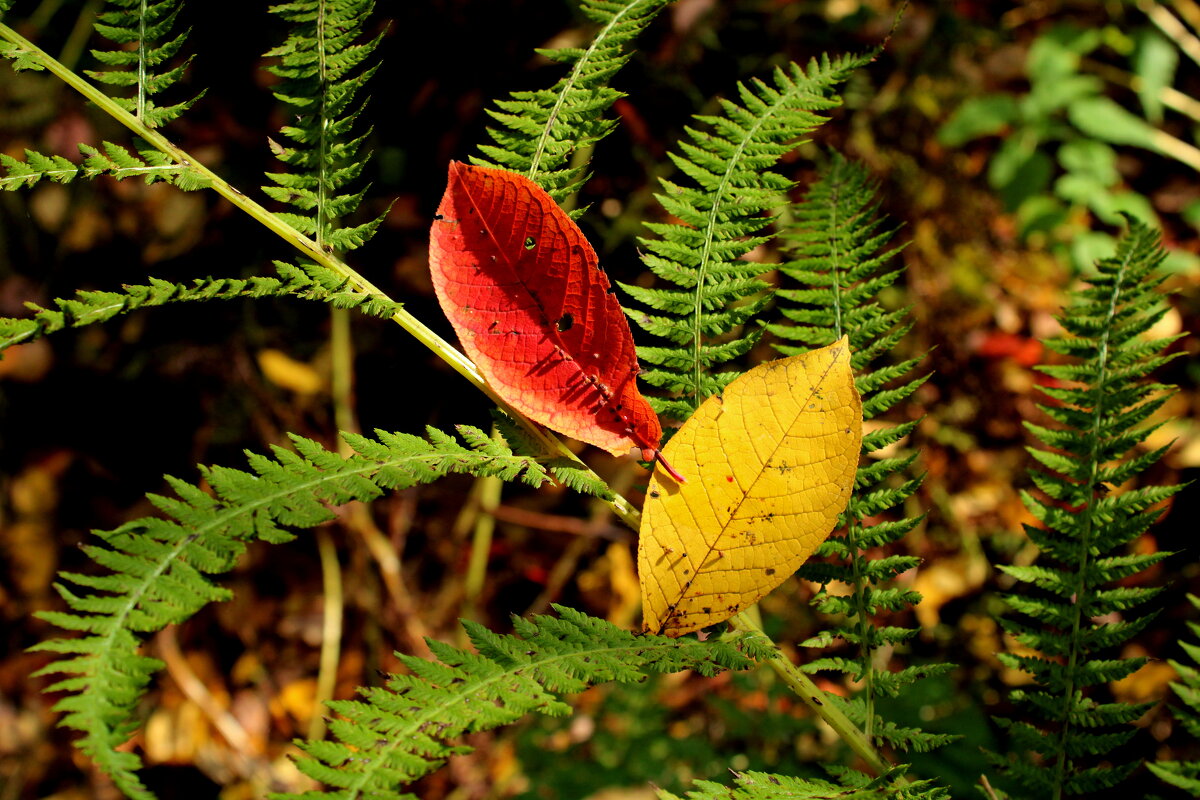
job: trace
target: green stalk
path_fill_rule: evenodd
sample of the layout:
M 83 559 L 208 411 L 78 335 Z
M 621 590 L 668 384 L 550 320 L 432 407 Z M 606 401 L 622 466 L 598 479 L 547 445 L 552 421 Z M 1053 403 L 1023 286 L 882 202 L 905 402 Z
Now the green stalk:
M 63 65 L 7 25 L 0 23 L 0 38 L 17 46 L 33 57 L 47 70 L 62 80 L 149 144 L 207 180 L 213 190 L 318 264 L 349 280 L 354 290 L 368 295 L 386 299 L 387 295 L 351 267 L 254 201 L 162 135 L 125 110 L 97 88 Z M 475 366 L 467 357 L 402 308 L 393 316 L 393 320 L 494 402 L 498 407 L 524 427 L 548 454 L 582 462 L 564 443 L 509 405 L 485 382 Z M 608 503 L 616 514 L 636 530 L 640 516 L 627 499 L 618 495 Z
M 891 767 L 877 752 L 859 728 L 836 707 L 827 702 L 825 693 L 814 684 L 812 680 L 777 649 L 768 664 L 792 691 L 819 717 L 828 724 L 847 745 L 878 775 L 884 775 Z M 729 620 L 731 629 L 745 633 L 754 633 L 767 636 L 744 610 Z

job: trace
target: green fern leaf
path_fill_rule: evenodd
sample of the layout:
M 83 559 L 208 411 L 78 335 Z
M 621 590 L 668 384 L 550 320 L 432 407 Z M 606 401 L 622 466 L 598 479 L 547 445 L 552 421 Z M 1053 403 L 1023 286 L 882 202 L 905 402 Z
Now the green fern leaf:
M 721 366 L 749 351 L 760 333 L 741 331 L 768 303 L 767 285 L 757 277 L 764 271 L 762 265 L 742 260 L 751 249 L 767 240 L 761 233 L 772 222 L 767 212 L 792 183 L 768 169 L 825 119 L 820 113 L 837 105 L 833 89 L 870 56 L 857 56 L 811 62 L 807 71 L 792 63 L 787 70 L 777 69 L 769 83 L 759 80 L 738 87 L 740 103 L 721 100 L 722 116 L 697 116 L 698 128 L 687 128 L 688 138 L 670 158 L 694 185 L 686 186 L 663 180 L 664 193 L 657 196 L 664 209 L 682 222 L 647 225 L 658 238 L 639 239 L 646 251 L 642 261 L 665 285 L 650 289 L 620 284 L 633 300 L 662 314 L 627 308 L 628 317 L 653 336 L 669 340 L 668 347 L 639 347 L 639 358 L 651 366 L 643 376 L 648 383 L 664 389 L 674 397 L 652 401 L 661 415 L 685 421 L 707 396 L 720 392 L 738 373 L 718 371 Z
M 1163 449 L 1139 455 L 1129 453 L 1154 429 L 1143 422 L 1161 404 L 1166 387 L 1143 380 L 1170 358 L 1160 353 L 1169 340 L 1158 340 L 1150 348 L 1144 335 L 1166 309 L 1155 288 L 1162 281 L 1154 272 L 1165 256 L 1152 229 L 1132 220 L 1113 258 L 1100 261 L 1089 286 L 1073 293 L 1072 302 L 1059 319 L 1069 336 L 1047 342 L 1051 350 L 1076 359 L 1074 363 L 1041 367 L 1042 372 L 1076 384 L 1051 388 L 1045 393 L 1058 404 L 1040 406 L 1057 426 L 1026 425 L 1047 449 L 1030 449 L 1042 469 L 1030 469 L 1031 477 L 1046 499 L 1024 492 L 1025 505 L 1044 527 L 1025 529 L 1042 554 L 1033 566 L 1000 566 L 1026 590 L 1005 598 L 1016 616 L 1003 621 L 1005 629 L 1038 655 L 1001 654 L 1003 663 L 1033 675 L 1037 686 L 1011 692 L 1011 700 L 1024 719 L 998 719 L 1011 735 L 1013 756 L 990 756 L 1029 797 L 1083 796 L 1120 784 L 1139 764 L 1115 759 L 1112 751 L 1135 735 L 1131 725 L 1150 704 L 1098 703 L 1090 696 L 1093 688 L 1132 675 L 1146 660 L 1103 657 L 1146 626 L 1156 614 L 1139 611 L 1160 589 L 1117 584 L 1171 555 L 1126 553 L 1125 549 L 1163 513 L 1158 506 L 1181 488 L 1177 486 L 1145 486 L 1114 494 L 1108 481 L 1132 479 L 1160 457 Z
M 322 302 L 341 308 L 351 308 L 370 315 L 388 318 L 396 314 L 402 305 L 381 297 L 363 294 L 353 289 L 349 281 L 311 262 L 304 269 L 281 262 L 275 262 L 281 278 L 259 277 L 244 279 L 197 279 L 189 285 L 169 282 L 151 278 L 149 284 L 125 286 L 121 292 L 81 291 L 72 299 L 55 299 L 53 309 L 27 303 L 33 314 L 26 318 L 0 318 L 0 352 L 14 345 L 24 343 L 67 328 L 75 328 L 106 321 L 120 314 L 173 303 L 289 296 Z
M 176 119 L 203 96 L 203 92 L 188 100 L 169 106 L 158 105 L 155 97 L 180 82 L 192 58 L 184 58 L 174 66 L 189 33 L 172 34 L 182 6 L 182 0 L 108 0 L 105 8 L 97 17 L 95 30 L 118 46 L 116 50 L 92 50 L 92 56 L 108 69 L 85 71 L 88 76 L 101 83 L 120 88 L 134 87 L 133 97 L 113 97 L 117 103 L 151 128 L 156 128 Z
M 1194 666 L 1173 659 L 1168 661 L 1182 680 L 1170 684 L 1172 691 L 1182 704 L 1172 707 L 1172 713 L 1177 722 L 1194 738 L 1200 739 L 1200 672 Z M 1159 761 L 1147 765 L 1152 772 L 1165 782 L 1186 791 L 1194 797 L 1200 797 L 1200 761 Z M 1180 641 L 1192 664 L 1200 664 L 1200 647 L 1193 642 Z M 1188 628 L 1194 640 L 1200 640 L 1200 623 L 1188 622 Z M 1196 610 L 1200 610 L 1200 597 L 1188 594 L 1188 600 Z
M 888 266 L 896 250 L 887 247 L 894 232 L 878 214 L 876 191 L 863 168 L 835 155 L 793 210 L 793 226 L 784 232 L 785 250 L 793 258 L 779 267 L 790 282 L 776 293 L 780 312 L 787 322 L 766 326 L 779 340 L 774 347 L 787 356 L 830 344 L 848 334 L 865 419 L 877 418 L 917 389 L 925 378 L 911 376 L 919 360 L 877 365 L 873 362 L 889 354 L 911 326 L 905 309 L 890 312 L 879 305 L 878 292 L 896 281 L 902 270 Z M 862 684 L 861 692 L 846 710 L 851 719 L 864 726 L 867 735 L 899 748 L 925 751 L 942 745 L 952 738 L 896 727 L 877 717 L 873 709 L 877 696 L 894 696 L 917 679 L 947 671 L 950 665 L 932 665 L 893 672 L 878 667 L 876 653 L 913 639 L 917 630 L 880 624 L 875 615 L 907 611 L 921 599 L 916 591 L 885 586 L 889 581 L 920 563 L 917 558 L 899 555 L 869 557 L 868 552 L 891 546 L 921 523 L 921 517 L 864 522 L 900 508 L 919 488 L 920 479 L 901 480 L 910 470 L 917 456 L 864 459 L 857 472 L 854 488 L 840 527 L 817 551 L 817 557 L 802 567 L 799 574 L 823 585 L 835 580 L 849 585 L 850 595 L 836 598 L 822 591 L 814 600 L 821 613 L 842 619 L 805 644 L 827 648 L 844 642 L 856 650 L 856 658 L 827 657 L 808 664 L 805 671 L 832 670 L 846 674 Z M 882 426 L 864 437 L 861 450 L 867 455 L 900 441 L 916 427 L 916 421 Z
M 0 190 L 11 190 L 31 187 L 43 180 L 66 184 L 78 178 L 90 179 L 105 175 L 121 180 L 128 178 L 141 177 L 148 183 L 164 181 L 188 191 L 209 187 L 208 179 L 191 167 L 175 163 L 159 151 L 148 149 L 136 155 L 119 145 L 103 142 L 104 152 L 83 143 L 78 146 L 84 157 L 81 163 L 75 163 L 62 156 L 48 156 L 26 149 L 24 161 L 0 153 L 0 169 L 4 174 L 0 178 Z
M 488 112 L 500 125 L 487 131 L 495 144 L 479 146 L 483 157 L 470 159 L 476 164 L 520 172 L 543 188 L 560 204 L 577 190 L 586 177 L 584 166 L 573 166 L 573 156 L 594 145 L 611 131 L 615 123 L 602 115 L 623 93 L 606 85 L 630 57 L 624 50 L 634 37 L 644 29 L 671 0 L 580 0 L 579 9 L 600 27 L 586 49 L 538 50 L 541 55 L 572 66 L 569 73 L 547 90 L 513 93 Z
M 756 772 L 733 773 L 734 787 L 707 781 L 697 781 L 686 796 L 690 800 L 948 800 L 950 794 L 946 790 L 932 785 L 930 781 L 903 782 L 899 780 L 907 768 L 900 765 L 881 777 L 873 778 L 854 770 L 833 767 L 829 769 L 837 783 L 825 780 Z M 682 800 L 678 796 L 660 789 L 657 796 L 662 800 Z
M 70 611 L 41 613 L 41 618 L 81 636 L 48 641 L 33 648 L 61 656 L 38 673 L 65 676 L 47 690 L 69 692 L 55 707 L 66 714 L 59 724 L 84 732 L 78 746 L 132 799 L 147 800 L 152 797 L 135 773 L 141 763 L 135 754 L 117 750 L 136 730 L 135 707 L 161 662 L 137 653 L 144 638 L 170 624 L 184 621 L 210 602 L 228 599 L 228 591 L 212 583 L 210 576 L 230 571 L 250 539 L 281 543 L 294 538 L 291 529 L 311 527 L 334 518 L 333 508 L 347 502 L 372 500 L 386 491 L 428 482 L 452 473 L 492 476 L 539 485 L 549 478 L 545 467 L 534 459 L 516 454 L 477 429 L 462 425 L 458 430 L 467 445 L 431 427 L 424 438 L 405 434 L 376 432 L 376 438 L 343 434 L 354 454 L 345 458 L 308 439 L 293 437 L 294 452 L 276 446 L 272 457 L 249 455 L 250 472 L 222 467 L 201 468 L 211 494 L 178 479 L 167 478 L 177 497 L 149 496 L 165 517 L 136 520 L 112 531 L 96 533 L 101 542 L 84 550 L 105 572 L 99 575 L 62 572 L 56 587 Z
M 274 146 L 278 159 L 291 168 L 291 172 L 266 174 L 274 184 L 262 187 L 269 196 L 304 213 L 278 215 L 302 233 L 314 238 L 319 246 L 334 251 L 348 251 L 363 245 L 382 223 L 383 215 L 357 226 L 341 227 L 338 220 L 355 214 L 366 191 L 348 192 L 347 187 L 358 179 L 370 154 L 363 151 L 364 134 L 355 133 L 355 124 L 365 105 L 357 97 L 378 67 L 369 63 L 381 38 L 361 42 L 364 28 L 374 10 L 374 0 L 344 0 L 335 3 L 322 0 L 300 0 L 271 7 L 270 11 L 291 24 L 286 42 L 265 55 L 279 60 L 267 69 L 283 81 L 272 91 L 278 100 L 288 106 L 294 122 L 280 131 L 290 145 Z
M 763 645 L 749 637 L 731 641 L 633 635 L 607 622 L 561 606 L 554 606 L 560 617 L 513 618 L 516 635 L 499 635 L 473 622 L 463 623 L 477 652 L 472 653 L 430 640 L 436 663 L 397 653 L 411 674 L 390 676 L 386 687 L 361 689 L 361 701 L 333 701 L 328 706 L 341 717 L 330 724 L 339 742 L 310 742 L 300 745 L 310 757 L 296 762 L 304 773 L 332 787 L 333 791 L 274 796 L 274 800 L 400 798 L 399 787 L 431 772 L 450 755 L 469 752 L 471 748 L 452 744 L 456 737 L 509 724 L 532 712 L 565 716 L 571 709 L 560 697 L 606 681 L 638 682 L 651 674 L 676 672 L 688 669 L 710 676 L 727 669 L 748 669 L 764 654 Z

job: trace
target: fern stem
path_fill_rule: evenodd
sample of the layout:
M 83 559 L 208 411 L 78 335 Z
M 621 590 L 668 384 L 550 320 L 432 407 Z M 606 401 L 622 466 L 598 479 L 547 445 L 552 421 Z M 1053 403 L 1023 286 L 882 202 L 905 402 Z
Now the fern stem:
M 478 500 L 468 567 L 464 585 L 464 615 L 470 619 L 477 619 L 478 611 L 478 602 L 485 584 L 488 561 L 494 534 L 496 519 L 493 513 L 502 500 L 503 481 L 495 476 L 483 476 L 476 479 L 478 483 Z M 493 438 L 499 435 L 493 428 Z
M 1097 392 L 1089 434 L 1087 500 L 1082 510 L 1083 522 L 1080 544 L 1080 557 L 1072 616 L 1072 623 L 1067 663 L 1067 678 L 1062 700 L 1061 726 L 1059 732 L 1052 800 L 1061 800 L 1068 765 L 1066 749 L 1071 727 L 1070 713 L 1074 700 L 1077 667 L 1080 654 L 1080 632 L 1083 620 L 1083 609 L 1093 588 L 1087 585 L 1086 579 L 1091 559 L 1092 536 L 1095 524 L 1094 515 L 1101 435 L 1101 427 L 1105 413 L 1103 393 Z M 1136 253 L 1136 248 L 1130 247 L 1127 252 L 1113 281 L 1103 332 L 1100 336 L 1097 360 L 1097 371 L 1093 386 L 1103 387 L 1107 381 L 1110 337 L 1127 270 Z
M 323 594 L 323 609 L 322 636 L 317 683 L 314 701 L 314 711 L 307 730 L 306 738 L 311 741 L 323 739 L 326 731 L 326 720 L 320 709 L 332 698 L 336 684 L 343 625 L 344 599 L 341 567 L 333 539 L 327 527 L 321 527 L 316 532 L 317 543 L 322 572 Z
M 848 508 L 847 515 L 846 538 L 852 549 L 850 563 L 853 582 L 853 597 L 859 637 L 859 654 L 863 686 L 865 713 L 864 733 L 868 742 L 874 742 L 875 702 L 874 649 L 873 627 L 870 621 L 865 595 L 865 578 L 863 572 L 863 553 L 858 537 L 860 518 Z M 829 218 L 827 229 L 831 232 L 826 241 L 829 251 L 832 309 L 834 314 L 833 335 L 837 340 L 847 335 L 843 314 L 845 279 L 842 264 L 841 238 L 836 234 L 843 229 L 844 221 L 838 218 L 843 205 L 841 194 L 844 185 L 843 181 L 833 180 L 830 187 Z
M 636 4 L 630 3 L 620 9 L 594 37 L 585 53 L 575 62 L 562 90 L 558 92 L 555 103 L 537 141 L 527 174 L 528 179 L 536 182 L 540 164 L 551 135 L 555 129 L 555 124 L 567 98 L 583 73 L 585 67 L 602 44 L 606 45 L 610 33 L 622 20 L 624 16 L 634 8 Z
M 6 24 L 0 23 L 0 37 L 19 47 L 43 66 L 149 144 L 208 180 L 214 191 L 320 265 L 351 281 L 355 289 L 364 294 L 387 298 L 386 294 L 351 267 L 237 189 L 185 151 L 123 109 L 111 98 L 46 53 Z M 567 458 L 578 463 L 583 463 L 563 442 L 515 410 L 488 386 L 473 363 L 463 354 L 403 308 L 392 317 L 394 321 L 483 393 L 508 415 L 523 426 L 548 454 Z M 616 514 L 636 529 L 641 516 L 625 497 L 615 496 L 609 503 Z
M 704 231 L 704 241 L 698 264 L 695 269 L 696 280 L 692 318 L 692 338 L 693 381 L 692 402 L 693 409 L 698 408 L 702 399 L 702 379 L 705 368 L 702 356 L 703 342 L 704 290 L 712 257 L 712 251 L 717 227 L 721 217 L 721 208 L 732 177 L 749 143 L 755 140 L 756 133 L 783 105 L 782 100 L 778 100 L 760 115 L 756 115 L 754 123 L 739 140 L 732 155 L 728 159 L 725 170 L 716 189 L 712 191 L 713 202 Z
M 892 768 L 880 755 L 858 727 L 837 708 L 826 701 L 824 692 L 802 671 L 798 668 L 776 647 L 768 664 L 791 690 L 819 717 L 830 726 L 847 745 L 879 776 L 886 773 Z M 731 629 L 746 633 L 756 633 L 770 640 L 758 625 L 743 611 L 729 620 Z

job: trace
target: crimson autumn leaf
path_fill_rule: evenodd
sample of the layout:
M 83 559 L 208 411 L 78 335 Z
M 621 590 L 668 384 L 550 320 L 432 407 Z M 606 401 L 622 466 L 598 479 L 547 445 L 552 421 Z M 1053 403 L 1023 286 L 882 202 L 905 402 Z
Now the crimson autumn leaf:
M 637 445 L 648 460 L 657 457 L 662 432 L 658 418 L 636 387 L 637 361 L 631 331 L 608 279 L 599 267 L 596 253 L 571 218 L 536 184 L 517 173 L 451 162 L 447 187 L 431 229 L 430 264 L 435 291 L 464 348 L 492 388 L 521 413 L 551 429 L 619 455 Z

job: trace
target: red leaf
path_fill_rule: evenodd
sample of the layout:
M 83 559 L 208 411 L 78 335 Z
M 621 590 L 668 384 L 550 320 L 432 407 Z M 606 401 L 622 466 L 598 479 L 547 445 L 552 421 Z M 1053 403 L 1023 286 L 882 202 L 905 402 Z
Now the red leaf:
M 636 446 L 645 449 L 644 457 L 655 458 L 661 437 L 660 421 L 636 387 L 638 364 L 629 325 L 592 248 L 576 225 L 539 186 L 517 173 L 450 162 L 448 185 L 431 229 L 430 266 L 436 293 L 466 352 L 495 391 L 516 409 L 551 429 L 619 455 Z

